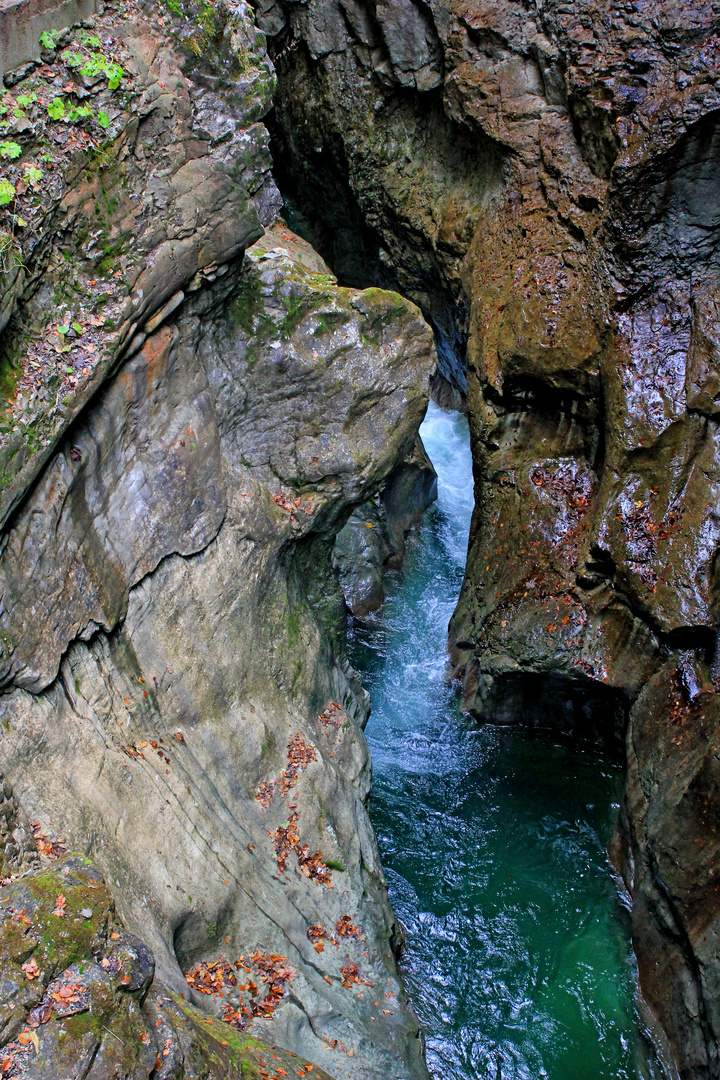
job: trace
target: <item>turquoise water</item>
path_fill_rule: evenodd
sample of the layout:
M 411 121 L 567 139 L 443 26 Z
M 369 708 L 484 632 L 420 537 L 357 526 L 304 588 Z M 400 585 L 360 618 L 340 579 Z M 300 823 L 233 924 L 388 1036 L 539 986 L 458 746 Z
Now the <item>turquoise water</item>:
M 367 730 L 373 758 L 374 780 L 371 809 L 395 910 L 408 933 L 401 966 L 426 1035 L 430 1070 L 438 1080 L 644 1080 L 660 1076 L 635 1014 L 635 967 L 629 943 L 628 920 L 613 883 L 605 849 L 616 813 L 621 783 L 621 771 L 597 754 L 506 729 L 476 728 L 460 715 L 455 694 L 445 683 L 446 631 L 462 579 L 473 496 L 467 425 L 461 415 L 444 413 L 431 404 L 421 435 L 439 475 L 439 499 L 410 541 L 404 573 L 392 582 L 385 605 L 376 616 L 353 622 L 349 645 L 351 662 L 361 671 L 374 706 Z

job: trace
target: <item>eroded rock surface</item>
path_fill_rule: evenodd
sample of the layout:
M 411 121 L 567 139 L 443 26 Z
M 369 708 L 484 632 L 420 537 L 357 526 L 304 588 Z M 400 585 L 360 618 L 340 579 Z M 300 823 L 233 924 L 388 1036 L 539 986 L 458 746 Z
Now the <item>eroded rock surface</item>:
M 12 268 L 2 370 L 17 381 L 5 427 L 4 526 L 0 564 L 2 671 L 0 750 L 13 829 L 23 815 L 51 847 L 59 839 L 92 859 L 111 887 L 124 925 L 153 953 L 159 980 L 176 996 L 158 1013 L 159 1030 L 175 1028 L 189 1072 L 161 1060 L 157 1077 L 234 1075 L 218 1023 L 201 1042 L 195 1020 L 186 1026 L 178 993 L 217 1017 L 251 1021 L 251 1034 L 300 1054 L 335 1077 L 409 1080 L 427 1076 L 418 1024 L 401 984 L 393 952 L 399 937 L 365 804 L 370 784 L 369 754 L 362 730 L 369 704 L 343 653 L 345 605 L 330 562 L 334 539 L 355 507 L 375 498 L 414 446 L 437 360 L 430 329 L 415 306 L 391 291 L 343 289 L 313 249 L 275 220 L 280 200 L 269 172 L 268 135 L 259 120 L 270 104 L 273 76 L 248 8 L 231 4 L 212 10 L 191 4 L 181 13 L 108 7 L 94 26 L 102 47 L 123 61 L 122 89 L 104 145 L 97 134 L 66 141 L 47 192 L 19 192 L 33 221 L 23 240 L 23 266 Z M 30 98 L 31 134 L 18 169 L 32 160 L 46 96 L 68 90 L 74 60 L 56 51 L 12 86 Z M 76 1037 L 97 1064 L 99 1078 L 114 1069 L 113 1040 L 84 1029 Z M 285 975 L 267 1009 L 255 1008 L 253 989 L 282 962 Z M 224 958 L 245 957 L 247 984 L 214 982 Z M 136 1035 L 137 1061 L 122 1074 L 142 1078 L 155 1068 L 152 1046 Z M 24 869 L 23 854 L 19 831 L 6 850 L 11 872 Z M 100 105 L 113 100 L 109 83 L 99 81 Z M 78 28 L 67 37 L 75 49 L 85 48 Z
M 271 35 L 279 82 L 275 137 L 283 175 L 342 280 L 394 282 L 419 302 L 440 333 L 440 373 L 467 398 L 475 464 L 476 504 L 465 583 L 451 629 L 452 660 L 469 710 L 484 721 L 526 722 L 610 740 L 623 733 L 633 705 L 666 662 L 689 654 L 704 695 L 717 690 L 718 291 L 720 10 L 710 2 L 687 5 L 648 0 L 628 4 L 536 2 L 428 3 L 413 15 L 366 0 L 311 0 L 302 6 L 278 1 L 260 7 L 258 21 Z M 636 866 L 656 857 L 655 885 L 673 908 L 683 948 L 671 947 L 659 906 L 641 901 L 645 878 L 627 876 L 638 897 L 635 935 L 643 987 L 672 1040 L 682 1077 L 715 1077 L 720 1039 L 714 976 L 706 980 L 700 937 L 681 897 L 699 887 L 706 869 L 689 859 L 672 873 L 661 868 L 701 830 L 700 807 L 679 809 L 662 785 L 645 784 L 643 823 L 634 834 Z M 653 739 L 639 738 L 646 716 L 639 703 L 629 720 L 628 806 L 636 803 L 637 781 L 654 763 Z M 672 710 L 663 696 L 652 700 L 658 726 L 672 732 Z M 710 775 L 697 781 L 717 807 L 720 791 Z M 665 977 L 651 978 L 656 950 Z
M 230 1080 L 288 1075 L 313 1071 L 321 1080 L 328 1075 L 289 1052 L 262 1044 L 241 1030 L 207 1017 L 156 979 L 153 955 L 140 940 L 125 931 L 115 909 L 113 897 L 102 877 L 86 858 L 68 856 L 0 888 L 0 1037 L 3 1045 L 2 1072 L 9 1077 L 48 1080 L 80 1075 L 97 1080 L 116 1076 L 136 1080 Z
M 419 523 L 425 511 L 437 497 L 437 475 L 418 435 L 411 453 L 395 469 L 388 479 L 381 495 L 357 508 L 337 536 L 333 550 L 332 559 L 349 611 L 355 615 L 362 616 L 377 610 L 385 600 L 384 579 L 387 571 L 402 568 L 407 536 L 413 526 Z
M 333 650 L 341 641 L 343 602 L 329 563 L 334 536 L 352 506 L 371 495 L 409 451 L 424 411 L 434 358 L 431 334 L 416 308 L 391 293 L 339 290 L 328 275 L 305 270 L 285 247 L 283 229 L 270 233 L 220 283 L 189 297 L 176 321 L 154 332 L 80 419 L 12 524 L 2 566 L 6 597 L 33 596 L 33 605 L 6 602 L 7 633 L 21 662 L 2 702 L 4 765 L 27 812 L 44 823 L 61 823 L 65 835 L 91 855 L 116 884 L 123 918 L 151 945 L 163 979 L 177 991 L 189 966 L 226 950 L 283 954 L 300 972 L 288 1000 L 254 1028 L 339 1074 L 341 1054 L 352 1056 L 354 1076 L 424 1076 L 418 1031 L 397 976 L 389 942 L 396 932 L 374 839 L 363 804 L 369 789 L 369 757 L 360 725 L 367 711 L 352 674 Z M 33 562 L 32 527 L 54 520 L 48 542 Z M 315 925 L 337 940 L 319 953 L 307 931 Z M 333 932 L 346 915 L 359 933 L 347 942 Z M 116 594 L 92 593 L 89 583 L 110 581 L 113 568 Z M 382 1022 L 371 999 L 381 991 L 388 1010 Z M 324 719 L 320 715 L 333 700 L 344 706 Z M 152 557 L 155 536 L 165 547 Z

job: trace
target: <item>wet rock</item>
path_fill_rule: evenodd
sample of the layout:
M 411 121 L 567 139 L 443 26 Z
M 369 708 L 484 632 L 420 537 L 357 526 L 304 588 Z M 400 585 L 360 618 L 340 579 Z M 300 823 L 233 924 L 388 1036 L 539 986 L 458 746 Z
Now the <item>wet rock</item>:
M 284 154 L 285 181 L 344 281 L 395 281 L 432 319 L 440 342 L 438 393 L 467 392 L 477 497 L 465 581 L 450 631 L 451 656 L 467 709 L 480 720 L 561 728 L 582 738 L 618 740 L 632 709 L 670 656 L 704 675 L 684 678 L 693 701 L 702 697 L 717 650 L 717 288 L 719 17 L 716 5 L 573 3 L 507 3 L 430 5 L 442 57 L 442 102 L 410 90 L 366 4 L 341 5 L 347 16 L 344 40 L 311 62 L 302 47 L 276 50 L 279 85 L 275 137 Z M 647 993 L 672 1038 L 683 1077 L 708 1080 L 717 1072 L 718 1034 L 693 1001 L 687 967 L 672 961 Z M 667 936 L 661 905 L 638 900 L 635 939 L 644 983 L 654 960 L 653 943 Z M 334 20 L 335 0 L 311 0 L 300 17 L 292 3 L 283 5 L 291 37 L 310 40 L 311 27 Z M 668 886 L 668 905 L 679 907 L 694 868 Z M 657 721 L 666 733 L 674 730 L 667 700 L 656 701 Z M 684 938 L 687 963 L 701 969 L 699 939 Z M 670 788 L 659 792 L 656 812 L 675 820 Z M 708 805 L 720 805 L 720 788 L 708 780 Z M 636 843 L 649 859 L 649 834 L 640 829 Z M 466 360 L 467 387 L 456 370 L 458 357 Z
M 150 4 L 144 17 L 125 20 L 109 11 L 92 22 L 122 66 L 124 87 L 116 96 L 102 75 L 89 116 L 106 115 L 108 127 L 78 128 L 77 151 L 60 144 L 51 179 L 42 153 L 50 140 L 57 145 L 58 125 L 39 102 L 47 82 L 33 69 L 12 89 L 26 101 L 36 127 L 9 177 L 19 189 L 13 211 L 24 214 L 28 226 L 16 237 L 6 210 L 0 211 L 6 254 L 1 267 L 0 329 L 5 329 L 0 355 L 13 370 L 14 391 L 0 431 L 0 465 L 3 475 L 0 515 L 5 522 L 75 419 L 132 346 L 141 327 L 169 313 L 168 303 L 196 276 L 238 257 L 276 215 L 281 201 L 271 177 L 267 131 L 257 120 L 269 109 L 274 82 L 263 41 L 244 2 L 232 0 L 218 7 L 219 39 L 201 32 L 195 19 L 178 16 L 178 23 L 195 27 L 192 49 L 182 35 L 155 21 L 159 12 Z M 219 66 L 229 77 L 244 74 L 233 90 L 210 100 L 202 79 L 213 78 Z M 80 325 L 82 332 L 70 350 L 55 334 L 63 323 Z M 60 87 L 76 70 L 63 65 L 62 51 L 48 59 Z M 83 49 L 85 29 L 66 30 L 64 44 Z M 22 179 L 30 165 L 46 178 L 36 189 Z M 212 131 L 195 130 L 207 110 L 213 115 Z M 65 254 L 76 253 L 70 264 L 57 244 L 62 233 Z M 24 342 L 16 356 L 12 342 Z
M 354 511 L 347 523 L 338 535 L 333 550 L 333 566 L 337 574 L 348 608 L 352 614 L 362 616 L 377 610 L 382 604 L 385 596 L 383 582 L 386 564 L 393 550 L 390 546 L 385 519 L 379 506 L 368 502 Z
M 196 963 L 214 963 L 220 954 L 284 956 L 298 975 L 276 1008 L 253 1019 L 251 1031 L 338 1072 L 351 1050 L 357 1077 L 426 1077 L 416 1019 L 407 1002 L 388 943 L 394 923 L 377 848 L 364 805 L 369 786 L 369 755 L 361 728 L 368 709 L 354 672 L 334 655 L 343 642 L 344 604 L 329 559 L 335 535 L 355 507 L 375 498 L 412 449 L 426 405 L 435 357 L 430 329 L 412 304 L 385 290 L 342 290 L 313 250 L 280 223 L 228 270 L 190 295 L 144 342 L 76 422 L 71 438 L 51 460 L 13 521 L 0 566 L 16 669 L 2 702 L 2 762 L 22 805 L 45 829 L 60 821 L 67 842 L 88 852 L 112 882 L 125 926 L 153 952 L 158 977 L 175 992 L 189 994 L 185 974 Z M 348 913 L 366 936 L 358 960 L 365 978 L 393 996 L 392 1012 L 379 1021 L 371 1002 L 343 985 L 341 952 L 330 946 L 318 955 L 306 933 L 313 924 L 331 928 Z M 125 988 L 139 1008 L 151 977 L 152 960 L 139 944 L 123 937 L 106 955 L 121 962 Z M 194 1004 L 218 1012 L 218 1001 L 192 990 Z M 51 520 L 64 548 L 49 543 L 42 520 Z M 96 1052 L 89 1033 L 77 1037 L 83 1053 Z M 295 761 L 292 791 L 280 781 Z M 87 897 L 78 909 L 91 908 L 96 922 L 99 907 Z
M 382 494 L 382 501 L 390 543 L 393 553 L 393 565 L 396 569 L 401 564 L 404 555 L 406 538 L 412 527 L 420 521 L 425 511 L 437 499 L 437 475 L 419 436 L 411 452 L 392 473 Z
M 647 683 L 631 714 L 628 735 L 628 778 L 620 820 L 621 849 L 616 856 L 633 899 L 632 929 L 643 994 L 663 1023 L 683 1076 L 710 1076 L 718 1071 L 720 964 L 717 957 L 720 932 L 720 884 L 718 880 L 718 749 L 716 735 L 720 718 L 718 696 L 709 679 L 691 699 L 683 688 L 683 674 L 671 660 Z
M 332 559 L 348 608 L 352 614 L 362 616 L 377 610 L 385 600 L 384 577 L 388 569 L 400 570 L 404 558 L 406 537 L 412 527 L 420 521 L 425 511 L 437 497 L 437 476 L 418 435 L 411 453 L 392 473 L 380 497 L 374 502 L 367 503 L 355 510 L 336 538 Z

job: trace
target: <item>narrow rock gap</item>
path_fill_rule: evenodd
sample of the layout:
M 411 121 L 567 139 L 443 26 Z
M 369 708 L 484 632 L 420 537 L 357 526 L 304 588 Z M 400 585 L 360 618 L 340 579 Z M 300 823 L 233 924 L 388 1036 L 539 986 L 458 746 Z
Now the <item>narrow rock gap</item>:
M 268 119 L 276 180 L 283 196 L 285 221 L 321 253 L 344 286 L 385 288 L 401 292 L 418 302 L 434 332 L 438 356 L 438 371 L 432 383 L 432 398 L 442 407 L 466 410 L 466 375 L 467 317 L 461 295 L 446 279 L 440 286 L 421 277 L 415 279 L 389 255 L 387 233 L 373 228 L 354 194 L 342 141 L 330 147 L 322 142 L 299 159 L 289 146 L 295 134 L 282 113 L 283 75 L 275 108 Z M 517 725 L 542 738 L 547 735 L 572 747 L 584 742 L 600 751 L 597 767 L 602 771 L 602 759 L 626 769 L 625 739 L 631 701 L 623 692 L 583 679 L 574 680 L 557 670 L 543 674 L 511 673 L 495 680 L 483 710 L 469 710 L 476 719 L 500 729 Z M 503 411 L 518 405 L 527 394 L 534 399 L 534 406 L 556 418 L 567 415 L 569 425 L 584 429 L 588 464 L 600 475 L 605 455 L 603 390 L 597 386 L 595 403 L 584 393 L 554 394 L 549 386 L 509 382 L 495 404 Z M 652 1036 L 638 1027 L 634 1061 L 644 1077 L 665 1075 L 657 1058 Z M 306 46 L 280 40 L 273 52 L 280 68 Z M 397 249 L 406 252 L 413 242 L 402 235 L 395 236 Z M 360 517 L 370 515 L 367 506 L 357 511 Z M 608 843 L 617 849 L 617 833 Z M 497 1057 L 498 1076 L 503 1067 Z
M 326 146 L 311 154 L 302 171 L 290 160 L 286 137 L 275 108 L 265 121 L 270 131 L 274 176 L 283 197 L 283 214 L 288 225 L 319 252 L 336 275 L 341 286 L 356 288 L 376 287 L 398 292 L 419 303 L 425 317 L 433 329 L 438 357 L 438 370 L 432 379 L 432 396 L 442 406 L 465 410 L 467 386 L 465 374 L 467 335 L 463 328 L 465 317 L 458 304 L 462 305 L 440 281 L 416 282 L 414 288 L 408 288 L 408 278 L 399 274 L 396 265 L 382 244 L 382 238 L 369 223 L 347 180 L 347 164 L 342 168 L 344 156 L 342 145 L 337 145 L 329 152 Z M 422 297 L 435 295 L 435 302 L 423 303 Z

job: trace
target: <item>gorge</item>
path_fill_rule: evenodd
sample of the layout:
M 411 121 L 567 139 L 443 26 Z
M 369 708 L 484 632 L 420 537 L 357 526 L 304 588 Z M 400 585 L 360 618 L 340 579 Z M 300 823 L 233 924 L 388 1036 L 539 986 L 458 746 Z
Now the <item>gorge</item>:
M 576 1029 L 578 1078 L 679 1076 L 681 1080 L 715 1080 L 720 1069 L 719 761 L 717 555 L 720 4 L 638 0 L 243 0 L 102 1 L 90 12 L 34 6 L 47 19 L 34 52 L 7 59 L 0 117 L 0 1076 L 225 1080 L 227 1077 L 329 1076 L 356 1080 L 472 1076 L 456 1069 L 455 1051 L 439 1049 L 412 969 L 422 958 L 422 928 L 402 899 L 389 795 L 404 782 L 387 772 L 382 739 L 368 728 L 379 778 L 374 802 L 366 727 L 386 715 L 372 665 L 372 627 L 392 619 L 401 589 L 418 606 L 416 562 L 423 545 L 439 543 L 433 468 L 417 435 L 432 395 L 432 418 L 440 408 L 465 412 L 469 425 L 472 472 L 462 483 L 470 539 L 452 554 L 442 618 L 449 618 L 449 686 L 442 675 L 444 645 L 435 636 L 431 695 L 441 694 L 445 719 L 433 753 L 448 766 L 447 786 L 467 753 L 469 785 L 537 784 L 540 757 L 588 807 L 581 856 L 608 912 L 616 900 L 603 846 L 607 843 L 628 907 L 647 1046 L 634 1058 L 632 1005 L 605 1060 L 588 1052 L 591 1027 Z M 550 1065 L 530 1056 L 493 1055 L 490 1019 L 462 1069 L 532 1080 Z M 623 995 L 635 986 L 624 934 L 600 917 L 599 949 L 618 950 Z M 462 974 L 488 1003 L 508 956 Z M 427 737 L 388 727 L 393 753 L 416 756 L 420 771 Z M 496 826 L 471 799 L 466 844 L 481 846 Z M 395 689 L 421 697 L 407 669 L 394 668 Z M 453 853 L 438 843 L 436 870 L 452 878 Z M 540 854 L 544 840 L 530 830 L 524 859 Z

